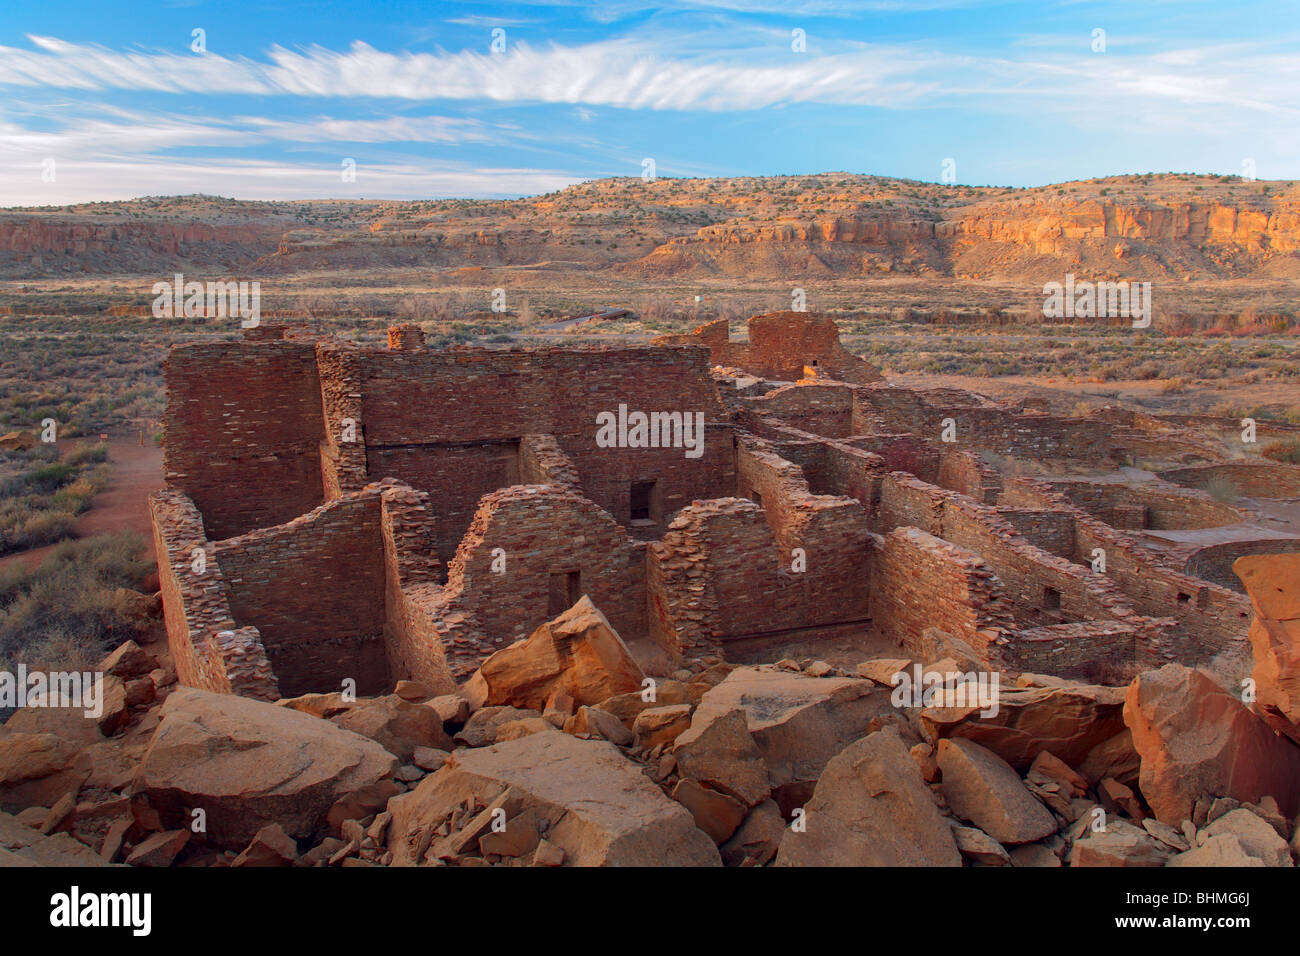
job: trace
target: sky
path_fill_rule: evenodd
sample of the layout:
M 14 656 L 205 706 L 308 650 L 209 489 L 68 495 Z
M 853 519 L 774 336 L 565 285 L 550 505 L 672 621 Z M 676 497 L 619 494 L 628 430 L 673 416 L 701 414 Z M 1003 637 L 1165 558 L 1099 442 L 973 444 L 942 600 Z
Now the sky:
M 628 176 L 684 177 L 854 172 L 979 185 L 1032 186 L 1092 177 L 1143 172 L 1252 173 L 1262 179 L 1300 178 L 1300 2 L 1144 0 L 1108 3 L 947 0 L 683 0 L 650 6 L 624 0 L 499 2 L 171 0 L 4 0 L 0 7 L 0 206 L 39 205 L 196 193 L 251 199 L 508 197 L 544 193 L 587 179 Z

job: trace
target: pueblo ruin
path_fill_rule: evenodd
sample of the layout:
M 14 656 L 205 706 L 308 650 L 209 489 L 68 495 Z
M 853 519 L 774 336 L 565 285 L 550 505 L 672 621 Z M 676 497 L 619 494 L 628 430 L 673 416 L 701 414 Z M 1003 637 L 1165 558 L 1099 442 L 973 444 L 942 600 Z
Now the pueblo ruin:
M 46 863 L 233 866 L 1292 866 L 1300 798 L 1300 538 L 1292 524 L 1300 467 L 1219 456 L 1218 419 L 1107 408 L 1089 417 L 1055 415 L 1031 400 L 996 401 L 960 388 L 902 388 L 843 347 L 831 317 L 785 311 L 752 317 L 742 340 L 723 321 L 628 347 L 426 347 L 418 325 L 392 326 L 386 348 L 367 347 L 296 324 L 265 322 L 234 341 L 174 346 L 167 362 L 166 487 L 150 499 L 170 663 L 128 642 L 101 663 L 105 696 L 95 725 L 26 707 L 0 737 L 0 817 L 9 854 Z

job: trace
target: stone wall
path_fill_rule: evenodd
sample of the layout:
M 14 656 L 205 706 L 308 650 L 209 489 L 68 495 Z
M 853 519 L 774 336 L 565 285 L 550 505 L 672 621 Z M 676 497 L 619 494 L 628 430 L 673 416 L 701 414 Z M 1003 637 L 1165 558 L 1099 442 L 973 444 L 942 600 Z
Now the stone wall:
M 848 352 L 840 343 L 838 327 L 830 317 L 806 312 L 783 311 L 754 316 L 748 320 L 748 342 L 730 341 L 727 320 L 720 319 L 699 327 L 691 333 L 658 337 L 652 341 L 656 346 L 697 343 L 709 347 L 711 364 L 737 368 L 763 378 L 794 382 L 805 378 L 806 370 L 813 377 L 824 377 L 843 382 L 863 384 L 882 380 L 879 371 L 864 360 Z
M 384 693 L 390 683 L 383 634 L 385 619 L 385 560 L 380 523 L 380 497 L 372 490 L 347 494 L 289 522 L 218 542 L 213 549 L 224 573 L 232 616 L 239 624 L 257 626 L 284 695 L 340 690 L 344 679 L 354 679 L 358 694 Z
M 981 655 L 986 665 L 1001 667 L 1003 633 L 1014 628 L 1012 610 L 992 569 L 976 554 L 913 527 L 901 527 L 884 536 L 871 565 L 872 619 L 878 633 L 902 646 L 910 657 L 924 658 L 921 637 L 927 627 L 935 627 L 967 643 Z
M 1258 498 L 1300 498 L 1300 467 L 1280 463 L 1243 461 L 1207 464 L 1167 470 L 1158 473 L 1160 478 L 1184 487 L 1208 490 L 1212 485 L 1221 484 L 1239 495 Z
M 311 510 L 325 500 L 319 449 L 322 437 L 321 396 L 313 343 L 272 341 L 188 345 L 173 348 L 164 364 L 168 400 L 164 420 L 166 439 L 164 461 L 168 487 L 181 491 L 197 505 L 211 539 L 217 540 L 286 521 Z
M 192 501 L 176 490 L 162 490 L 150 495 L 150 509 L 169 652 L 181 683 L 220 693 L 233 693 L 273 701 L 281 695 L 256 627 L 238 627 L 230 611 L 229 596 L 221 566 L 212 546 L 206 541 L 202 519 Z M 202 551 L 202 562 L 196 565 L 195 551 Z
M 432 614 L 448 625 L 446 659 L 455 680 L 464 680 L 489 653 L 525 636 L 572 604 L 555 605 L 553 595 L 571 586 L 573 601 L 586 594 L 598 606 L 625 641 L 647 637 L 644 549 L 595 504 L 570 488 L 557 485 L 518 485 L 485 495 L 449 568 L 445 593 Z

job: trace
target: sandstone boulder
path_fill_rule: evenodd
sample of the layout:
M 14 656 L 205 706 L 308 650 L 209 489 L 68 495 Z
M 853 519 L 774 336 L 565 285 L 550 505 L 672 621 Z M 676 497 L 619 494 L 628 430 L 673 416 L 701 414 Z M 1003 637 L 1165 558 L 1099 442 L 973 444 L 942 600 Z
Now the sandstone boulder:
M 563 614 L 538 628 L 532 635 L 490 655 L 461 690 L 473 707 L 507 705 L 543 711 L 549 698 L 556 690 L 564 690 L 576 704 L 597 704 L 614 695 L 640 689 L 644 675 L 620 636 L 586 595 Z
M 1037 841 L 1055 832 L 1058 826 L 1051 813 L 1027 789 L 1012 767 L 995 753 L 969 740 L 959 738 L 940 740 L 936 757 L 942 776 L 941 791 L 954 813 L 1004 844 L 1017 844 Z
M 331 718 L 332 722 L 344 729 L 374 740 L 403 762 L 410 762 L 415 749 L 421 747 L 449 750 L 453 747 L 451 738 L 444 731 L 442 721 L 433 709 L 403 699 L 395 694 L 383 697 L 361 700 L 353 707 Z
M 14 813 L 33 806 L 50 807 L 68 792 L 77 793 L 89 773 L 73 766 L 77 746 L 51 733 L 6 733 L 0 735 L 0 809 Z
M 1156 840 L 1142 828 L 1116 818 L 1109 818 L 1105 830 L 1097 831 L 1088 828 L 1083 837 L 1075 841 L 1071 849 L 1070 864 L 1076 867 L 1163 867 L 1174 854 L 1166 845 Z
M 1256 687 L 1255 707 L 1275 729 L 1300 743 L 1300 554 L 1247 555 L 1235 561 L 1233 568 L 1250 595 L 1256 613 L 1249 632 L 1254 662 L 1252 674 Z
M 724 864 L 728 866 L 755 865 L 765 865 L 773 859 L 777 852 L 785 831 L 786 824 L 775 801 L 765 800 L 752 809 L 731 838 L 719 848 Z
M 854 741 L 898 718 L 887 693 L 868 680 L 830 677 L 814 678 L 777 669 L 740 667 L 704 695 L 692 719 L 692 730 L 698 723 L 701 729 L 713 720 L 738 709 L 744 713 L 749 733 L 767 766 L 772 792 L 784 812 L 807 801 L 828 761 Z
M 978 707 L 927 708 L 921 712 L 922 725 L 933 739 L 948 737 L 969 739 L 996 753 L 1018 770 L 1026 770 L 1038 754 L 1046 749 L 1071 766 L 1078 766 L 1093 749 L 1124 730 L 1123 707 L 1125 689 L 1083 684 L 1068 684 L 1060 687 L 1000 688 L 997 715 L 983 718 Z
M 746 711 L 737 707 L 722 713 L 714 711 L 702 717 L 699 710 L 692 719 L 690 727 L 676 738 L 673 753 L 681 778 L 695 780 L 712 789 L 731 795 L 748 807 L 767 800 L 771 791 L 771 785 L 765 760 L 749 730 Z
M 895 729 L 886 727 L 851 744 L 827 763 L 810 800 L 803 809 L 805 830 L 786 829 L 774 864 L 780 866 L 961 866 L 961 856 L 948 823 L 938 810 L 929 790 Z
M 162 706 L 162 719 L 138 769 L 133 786 L 133 802 L 137 820 L 147 820 L 151 828 L 189 828 L 194 808 L 206 811 L 206 840 L 220 847 L 243 851 L 262 828 L 277 822 L 293 838 L 311 837 L 323 829 L 332 806 L 340 799 L 386 780 L 396 768 L 397 760 L 378 743 L 311 716 L 252 699 L 178 687 Z
M 1278 735 L 1205 672 L 1173 663 L 1139 675 L 1129 687 L 1123 714 L 1141 758 L 1140 790 L 1158 820 L 1176 826 L 1191 818 L 1198 797 L 1225 795 L 1244 802 L 1257 802 L 1264 796 L 1273 796 L 1284 813 L 1292 819 L 1300 806 L 1300 747 Z
M 504 810 L 506 829 L 531 827 L 541 839 L 561 851 L 565 866 L 705 866 L 722 864 L 714 842 L 696 826 L 689 810 L 668 798 L 611 744 L 596 740 L 584 740 L 562 733 L 541 733 L 485 748 L 457 752 L 440 771 L 425 778 L 414 790 L 391 800 L 388 845 L 395 865 L 418 865 L 435 844 L 435 830 L 466 804 Z M 482 824 L 471 822 L 460 828 L 471 835 L 459 843 L 459 852 L 471 851 L 491 829 L 489 813 Z
M 1210 823 L 1198 836 L 1198 840 L 1203 837 L 1208 840 L 1224 834 L 1230 834 L 1236 838 L 1244 853 L 1270 867 L 1294 867 L 1287 840 L 1280 836 L 1272 826 L 1256 814 L 1243 807 L 1229 812 Z

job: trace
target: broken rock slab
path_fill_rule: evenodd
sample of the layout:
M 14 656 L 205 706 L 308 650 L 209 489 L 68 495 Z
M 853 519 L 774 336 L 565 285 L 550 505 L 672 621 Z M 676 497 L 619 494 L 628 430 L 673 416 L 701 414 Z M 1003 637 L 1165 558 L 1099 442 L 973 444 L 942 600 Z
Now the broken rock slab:
M 504 704 L 543 712 L 549 697 L 557 691 L 565 691 L 576 704 L 598 704 L 612 696 L 640 689 L 645 676 L 623 640 L 586 595 L 564 613 L 538 628 L 532 635 L 489 656 L 461 690 L 473 708 Z
M 921 722 L 931 739 L 948 738 L 969 739 L 994 752 L 1018 770 L 1025 771 L 1038 754 L 1046 750 L 1076 769 L 1093 749 L 1124 730 L 1123 706 L 1125 689 L 1095 685 L 1071 683 L 1061 687 L 999 688 L 997 715 L 983 717 L 979 707 L 927 708 L 921 712 Z
M 775 866 L 960 866 L 962 858 L 949 823 L 940 813 L 929 790 L 896 730 L 892 726 L 867 735 L 844 749 L 829 761 L 803 811 L 802 830 L 787 828 L 782 837 Z
M 340 728 L 327 721 L 258 700 L 182 687 L 174 690 L 162 707 L 161 721 L 137 771 L 132 794 L 134 817 L 149 829 L 189 829 L 195 808 L 206 813 L 206 840 L 220 848 L 243 851 L 262 828 L 278 822 L 292 838 L 309 838 L 324 829 L 330 809 L 341 799 L 387 781 L 397 766 L 396 758 L 373 740 Z
M 418 865 L 434 836 L 431 830 L 456 809 L 467 804 L 488 806 L 499 799 L 508 823 L 530 812 L 543 840 L 562 851 L 565 866 L 718 866 L 722 861 L 712 840 L 696 826 L 690 811 L 667 797 L 608 741 L 580 739 L 563 733 L 541 733 L 488 747 L 456 752 L 442 769 L 423 780 L 414 790 L 391 800 L 388 845 L 395 865 Z
M 432 708 L 407 701 L 396 695 L 360 700 L 354 707 L 329 719 L 339 727 L 374 740 L 403 762 L 410 762 L 416 748 L 421 747 L 449 750 L 454 746 L 450 737 L 444 732 L 442 720 Z
M 767 767 L 771 789 L 784 814 L 808 800 L 827 762 L 852 742 L 898 718 L 886 692 L 868 680 L 830 677 L 815 678 L 778 669 L 739 667 L 704 695 L 692 718 L 690 731 L 683 734 L 678 743 L 691 739 L 688 734 L 702 734 L 709 723 L 737 710 L 743 712 L 748 730 Z
M 1123 713 L 1141 758 L 1140 791 L 1158 820 L 1176 827 L 1192 816 L 1199 796 L 1225 796 L 1252 803 L 1271 795 L 1288 818 L 1293 819 L 1300 806 L 1300 747 L 1278 734 L 1204 671 L 1170 663 L 1160 669 L 1141 673 L 1129 687 Z
M 995 753 L 969 740 L 958 738 L 939 740 L 936 757 L 942 775 L 941 792 L 954 813 L 1004 844 L 1022 844 L 1039 840 L 1057 831 L 1056 820 L 1043 804 L 1031 794 L 1013 768 Z

